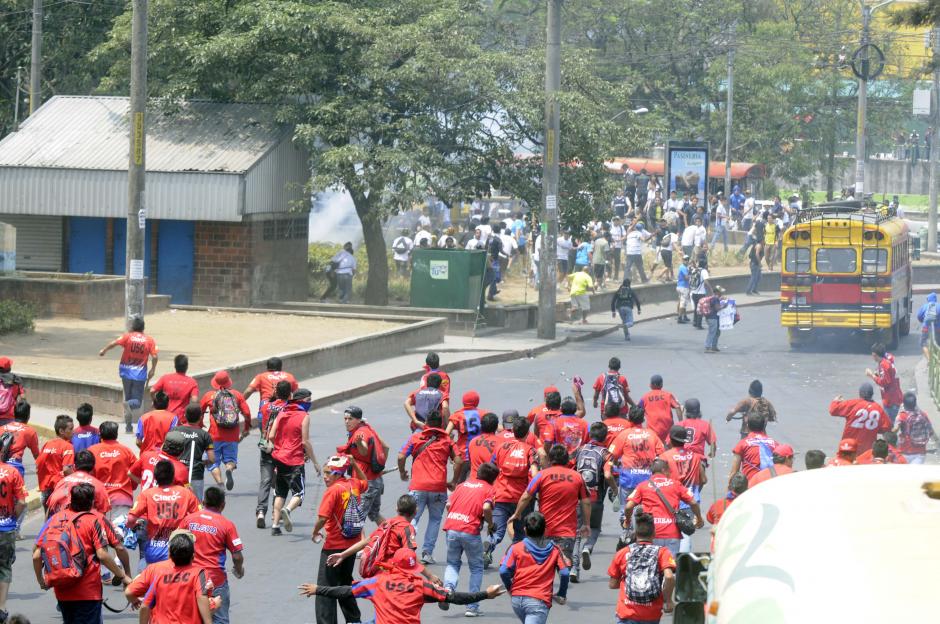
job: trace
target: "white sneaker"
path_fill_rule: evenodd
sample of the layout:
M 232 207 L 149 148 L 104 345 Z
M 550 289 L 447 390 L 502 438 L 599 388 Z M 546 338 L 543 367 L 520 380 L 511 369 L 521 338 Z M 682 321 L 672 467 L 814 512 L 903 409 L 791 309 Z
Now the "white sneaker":
M 284 530 L 291 533 L 293 529 L 293 525 L 289 509 L 288 510 L 286 507 L 281 510 L 281 518 Z

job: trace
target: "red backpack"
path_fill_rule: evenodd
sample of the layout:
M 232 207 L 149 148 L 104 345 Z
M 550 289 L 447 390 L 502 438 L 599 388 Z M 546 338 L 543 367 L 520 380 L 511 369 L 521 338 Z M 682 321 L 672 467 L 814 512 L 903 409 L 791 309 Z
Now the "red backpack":
M 405 520 L 403 524 L 395 521 L 400 519 L 393 518 L 382 523 L 379 527 L 371 536 L 368 543 L 362 551 L 359 568 L 360 575 L 363 579 L 373 577 L 381 571 L 380 565 L 394 554 L 394 552 L 388 553 L 390 538 L 394 529 L 401 527 L 406 533 L 405 546 L 408 547 L 409 531 L 413 531 L 412 525 Z
M 38 545 L 43 566 L 43 577 L 47 586 L 60 588 L 72 585 L 82 578 L 88 565 L 88 559 L 84 545 L 79 537 L 76 524 L 78 519 L 89 512 L 76 513 L 67 510 L 58 513 L 49 519 L 46 528 Z
M 708 316 L 712 311 L 713 300 L 714 296 L 708 296 L 700 299 L 697 306 L 697 313 L 701 316 Z

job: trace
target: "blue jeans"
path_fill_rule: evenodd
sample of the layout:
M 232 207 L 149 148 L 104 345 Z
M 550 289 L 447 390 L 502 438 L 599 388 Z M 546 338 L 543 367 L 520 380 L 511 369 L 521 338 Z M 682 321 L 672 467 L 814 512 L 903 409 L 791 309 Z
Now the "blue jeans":
M 213 589 L 213 596 L 221 597 L 221 603 L 217 610 L 212 613 L 212 624 L 229 624 L 230 594 L 230 588 L 227 582 Z
M 751 294 L 757 292 L 762 272 L 761 266 L 758 262 L 756 265 L 753 261 L 750 265 L 750 280 L 746 292 L 747 294 Z
M 524 596 L 511 596 L 512 609 L 522 624 L 544 624 L 548 621 L 549 607 L 543 601 L 535 598 Z
M 719 321 L 717 317 L 712 318 L 707 316 L 706 320 L 707 324 L 707 334 L 705 344 L 705 349 L 717 349 L 718 340 L 720 336 Z
M 483 544 L 480 534 L 471 534 L 448 529 L 446 533 L 447 549 L 447 563 L 444 578 L 445 587 L 454 591 L 458 585 L 462 556 L 465 552 L 470 572 L 469 593 L 479 592 L 481 588 L 484 568 L 483 559 Z M 479 610 L 479 603 L 468 604 L 467 610 Z
M 496 527 L 496 533 L 489 536 L 489 542 L 486 547 L 488 552 L 493 552 L 495 548 L 503 539 L 506 533 L 508 519 L 515 511 L 516 507 L 516 503 L 506 502 L 496 502 L 493 511 L 493 520 Z M 514 522 L 514 534 L 513 543 L 521 541 L 524 537 L 524 527 L 521 519 Z M 528 509 L 522 516 L 523 518 L 528 513 Z
M 756 242 L 754 238 L 750 235 L 746 235 L 746 239 L 745 242 L 740 249 L 738 253 L 742 257 L 746 255 L 749 248 Z M 742 224 L 742 228 L 746 233 L 750 228 L 751 224 L 750 220 L 745 220 Z
M 352 283 L 353 277 L 351 273 L 345 273 L 341 274 L 337 273 L 336 275 L 339 292 L 339 303 L 348 303 L 352 292 Z
M 884 408 L 886 414 L 889 418 L 893 426 L 899 412 L 900 405 L 893 405 L 891 406 L 887 406 Z
M 910 464 L 925 464 L 925 454 L 907 454 L 903 454 L 909 465 Z
M 713 235 L 709 247 L 714 249 L 720 234 L 725 253 L 728 251 L 727 237 L 727 227 L 723 224 L 721 225 L 716 225 L 713 231 Z
M 692 545 L 691 536 L 681 534 L 679 548 L 679 552 L 684 553 L 691 552 Z M 693 485 L 690 489 L 693 497 L 697 504 L 701 504 L 701 485 Z M 691 507 L 684 502 L 680 502 L 680 509 L 687 509 Z
M 447 492 L 410 491 L 410 495 L 414 498 L 417 504 L 417 510 L 412 523 L 416 530 L 426 508 L 429 513 L 429 520 L 422 548 L 422 553 L 433 554 L 438 535 L 440 531 L 442 518 L 447 499 Z
M 146 380 L 134 380 L 121 377 L 123 389 L 124 399 L 132 409 L 138 409 L 142 407 L 142 401 Z
M 618 312 L 622 321 L 624 337 L 629 337 L 629 330 L 634 324 L 634 316 L 632 307 L 627 307 L 623 306 L 618 308 Z
M 666 547 L 672 554 L 674 558 L 679 554 L 680 539 L 678 537 L 673 539 L 653 539 L 652 541 L 654 545 Z

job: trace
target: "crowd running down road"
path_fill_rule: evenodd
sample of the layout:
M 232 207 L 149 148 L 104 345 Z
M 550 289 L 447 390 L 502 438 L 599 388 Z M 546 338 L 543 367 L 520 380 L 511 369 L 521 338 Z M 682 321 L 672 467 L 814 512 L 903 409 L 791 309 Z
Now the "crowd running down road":
M 31 580 L 11 577 L 15 546 L 26 513 L 25 453 L 34 458 L 45 521 L 33 546 L 32 561 L 38 588 L 52 593 L 65 624 L 100 624 L 105 583 L 123 587 L 128 606 L 140 610 L 140 622 L 192 624 L 239 622 L 231 606 L 232 580 L 246 576 L 246 554 L 238 531 L 252 524 L 277 538 L 291 531 L 307 495 L 308 462 L 326 486 L 318 500 L 306 501 L 316 517 L 310 540 L 320 548 L 317 576 L 299 587 L 301 595 L 314 597 L 317 624 L 363 622 L 362 600 L 372 602 L 377 624 L 419 623 L 423 607 L 432 602 L 445 611 L 459 604 L 467 617 L 485 617 L 486 602 L 506 596 L 522 624 L 543 624 L 597 564 L 594 551 L 599 539 L 617 540 L 616 552 L 606 566 L 612 613 L 620 623 L 655 622 L 673 610 L 677 555 L 691 550 L 690 535 L 710 522 L 713 531 L 733 501 L 748 489 L 795 472 L 795 449 L 774 439 L 767 427 L 785 418 L 766 397 L 760 380 L 752 380 L 743 399 L 729 398 L 727 420 L 741 419 L 740 439 L 720 442 L 698 398 L 673 395 L 663 375 L 653 374 L 644 393 L 632 387 L 617 356 L 599 370 L 586 401 L 582 378 L 572 377 L 569 388 L 546 385 L 540 404 L 524 415 L 511 409 L 498 413 L 480 406 L 505 401 L 473 389 L 451 398 L 453 382 L 436 353 L 428 353 L 419 385 L 406 396 L 398 431 L 377 431 L 359 406 L 344 408 L 345 439 L 323 440 L 311 432 L 311 394 L 273 356 L 242 393 L 234 388 L 228 371 L 218 371 L 202 398 L 183 354 L 174 358 L 175 373 L 161 377 L 150 390 L 151 408 L 132 424 L 137 450 L 117 441 L 121 422 L 106 420 L 93 427 L 91 405 L 77 405 L 76 416 L 59 415 L 54 437 L 40 446 L 23 382 L 13 372 L 12 358 L 0 359 L 0 623 L 28 621 L 7 613 L 7 593 L 35 592 Z M 854 398 L 834 397 L 828 413 L 845 421 L 844 431 L 828 450 L 804 449 L 806 470 L 856 464 L 923 463 L 930 443 L 940 441 L 913 392 L 901 392 L 893 356 L 877 343 L 871 351 L 875 367 Z M 226 517 L 226 493 L 252 480 L 238 463 L 238 446 L 256 429 L 260 455 L 257 507 L 252 518 Z M 703 511 L 702 490 L 721 444 L 732 446 L 733 461 L 720 499 Z M 140 366 L 156 354 L 156 345 L 139 324 L 113 343 L 135 353 Z M 383 508 L 384 479 L 396 471 L 409 492 Z M 601 535 L 604 511 L 620 516 L 620 534 Z M 433 556 L 439 538 L 446 544 L 446 560 L 440 566 Z M 260 394 L 260 409 L 253 415 L 244 398 Z M 499 582 L 484 588 L 486 570 L 498 573 Z M 321 466 L 313 446 L 331 449 Z M 394 435 L 406 443 L 395 449 L 386 441 Z M 468 592 L 458 591 L 465 564 Z M 131 388 L 142 401 L 148 386 Z M 122 356 L 121 375 L 127 374 L 129 358 Z

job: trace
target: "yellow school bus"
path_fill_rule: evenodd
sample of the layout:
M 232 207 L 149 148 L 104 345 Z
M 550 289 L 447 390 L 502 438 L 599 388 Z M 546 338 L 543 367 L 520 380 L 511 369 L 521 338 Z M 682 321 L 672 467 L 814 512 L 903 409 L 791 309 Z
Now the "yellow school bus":
M 788 328 L 791 346 L 796 347 L 809 342 L 817 331 L 849 331 L 871 333 L 871 342 L 880 341 L 895 349 L 899 338 L 910 332 L 912 307 L 912 280 L 909 232 L 905 222 L 892 213 L 877 211 L 859 201 L 824 203 L 813 209 L 801 211 L 797 220 L 782 236 L 781 297 L 781 324 Z

